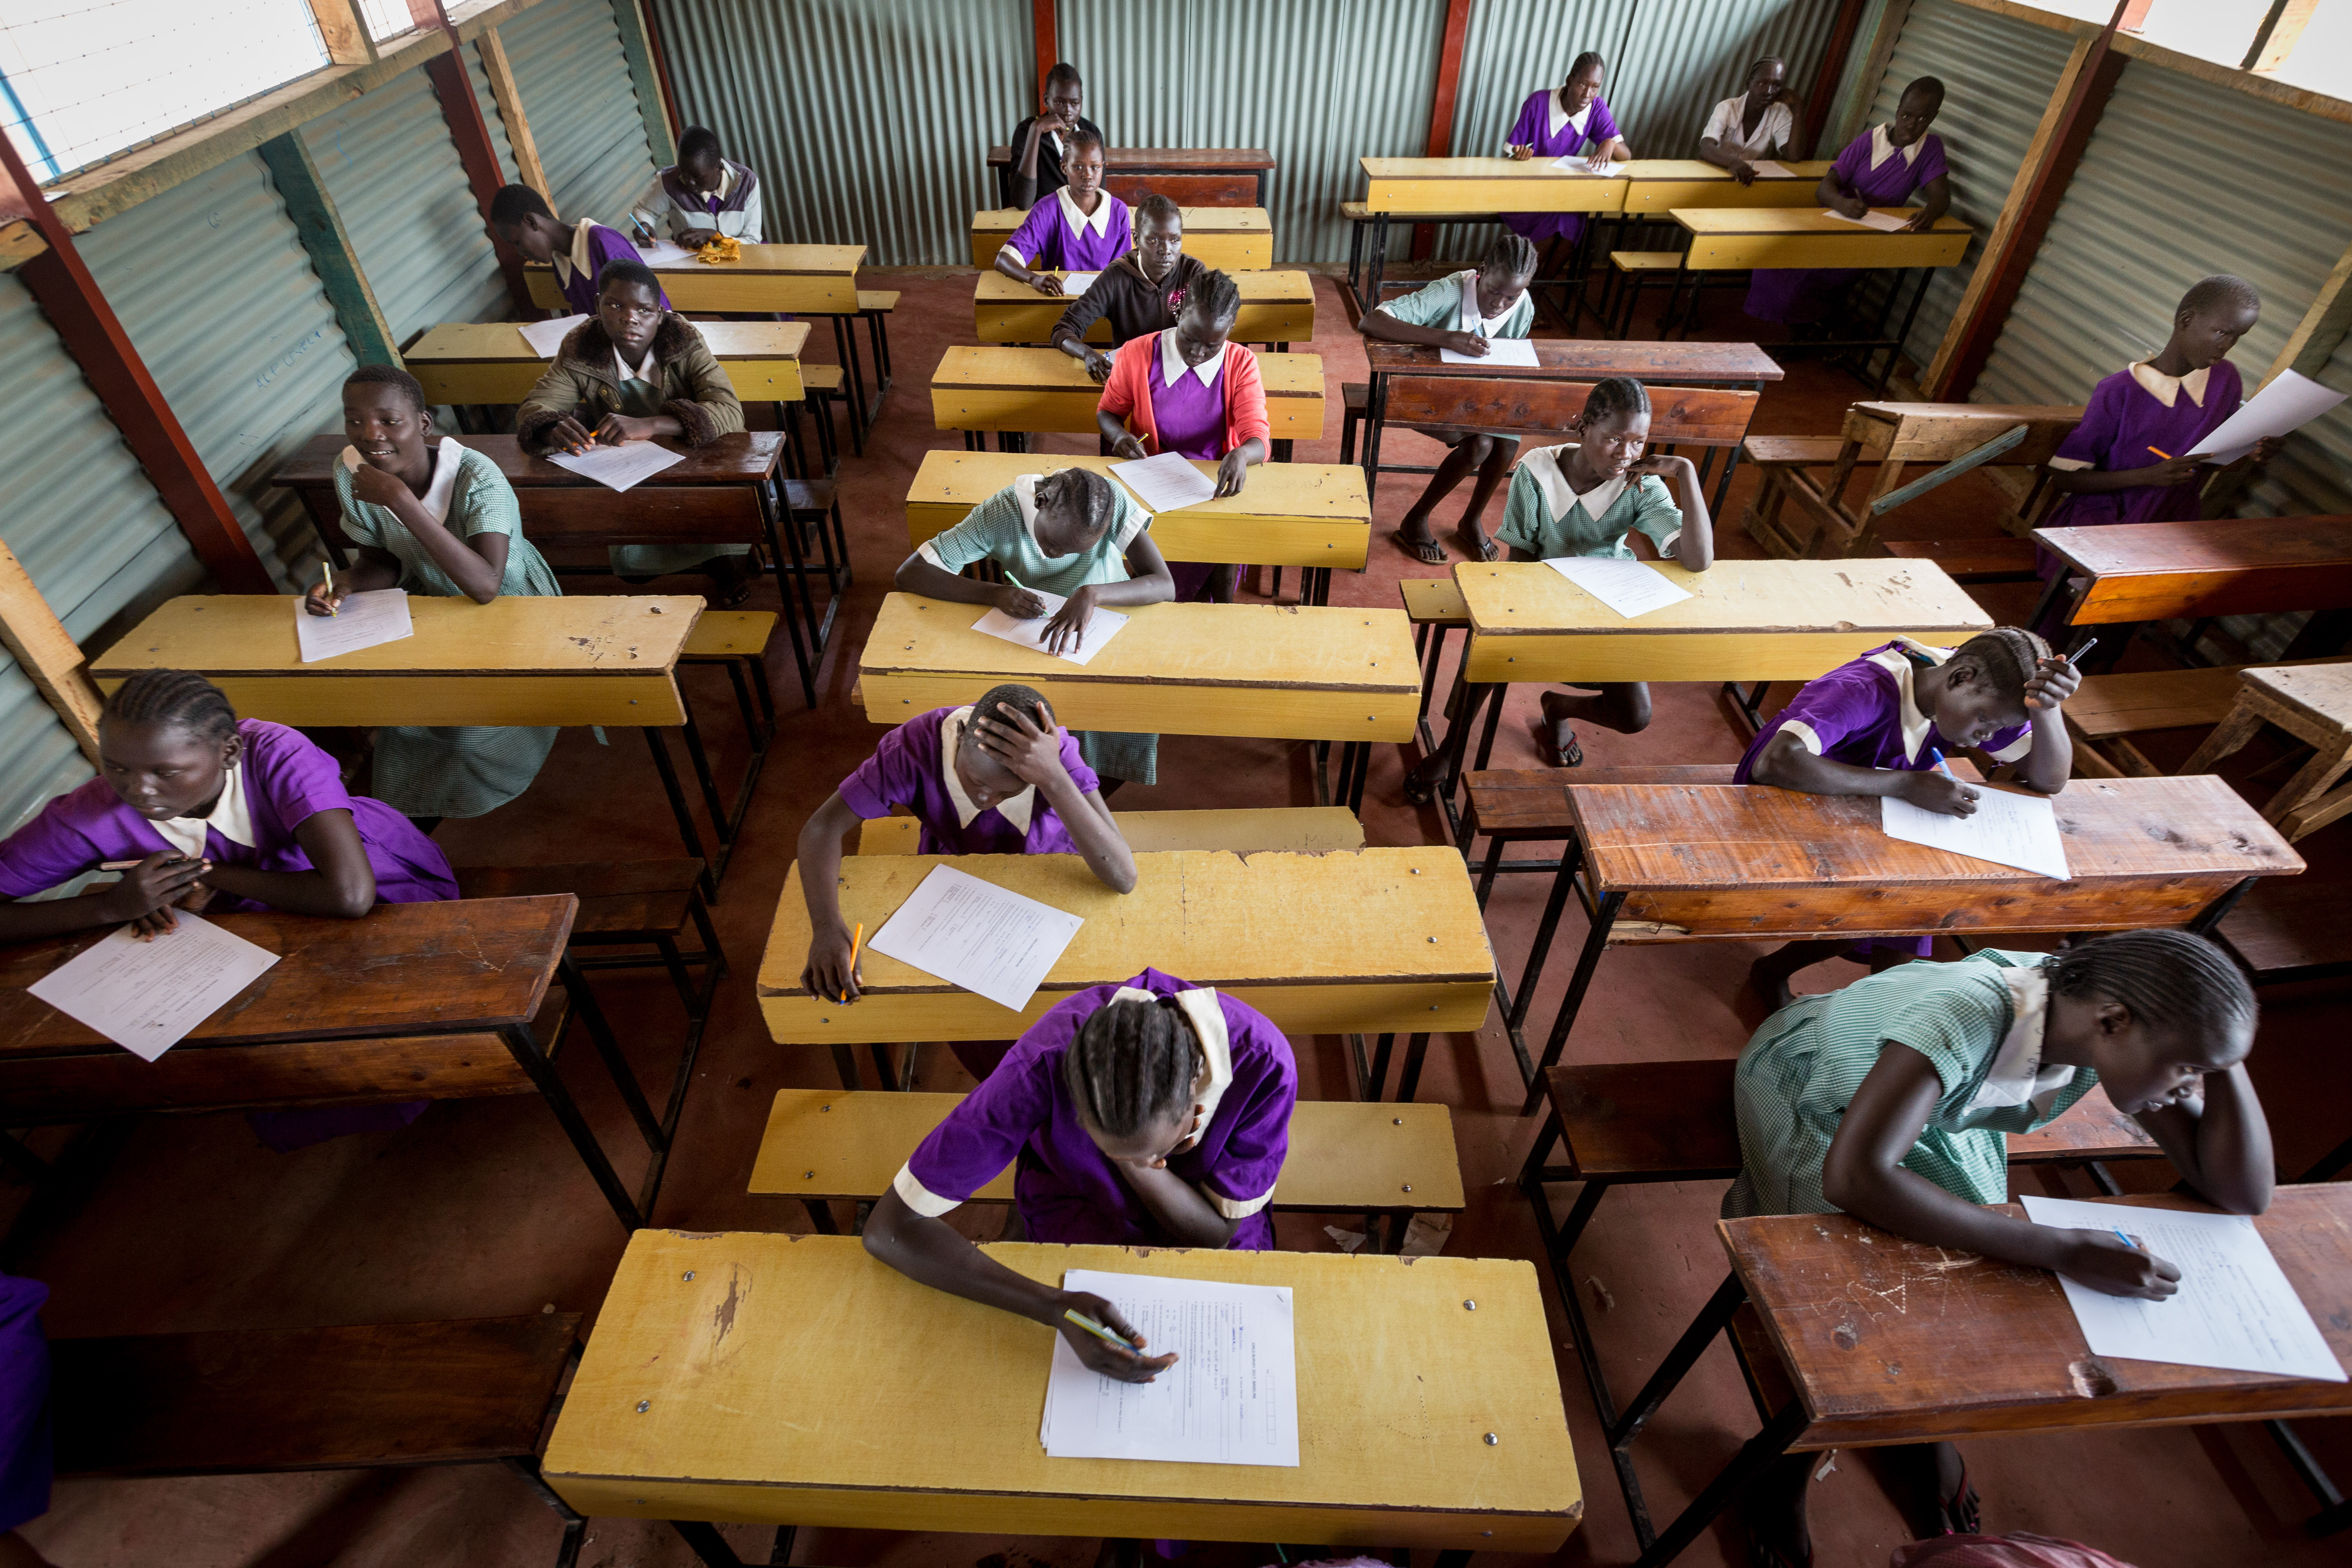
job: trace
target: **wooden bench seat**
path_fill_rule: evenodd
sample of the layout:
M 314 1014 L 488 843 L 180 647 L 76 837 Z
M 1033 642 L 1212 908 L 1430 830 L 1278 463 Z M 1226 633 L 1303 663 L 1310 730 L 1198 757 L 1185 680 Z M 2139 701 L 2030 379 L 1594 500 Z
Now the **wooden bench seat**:
M 1948 541 L 1892 541 L 1883 543 L 1886 552 L 1896 557 L 1933 562 L 1957 583 L 2020 583 L 2038 580 L 2035 567 L 2036 547 L 2032 540 L 2005 537 Z
M 1609 263 L 1612 269 L 1627 274 L 1674 272 L 1681 270 L 1684 255 L 1678 251 L 1629 251 L 1618 250 L 1610 252 Z
M 698 618 L 681 654 L 684 659 L 709 660 L 758 656 L 764 651 L 780 616 L 775 612 L 735 610 L 705 610 Z
M 1365 840 L 1360 822 L 1347 807 L 1240 808 L 1114 813 L 1114 819 L 1129 847 L 1138 853 L 1192 849 L 1223 849 L 1244 855 L 1270 851 L 1317 853 L 1363 848 Z M 895 816 L 868 820 L 860 826 L 858 855 L 915 855 L 919 850 L 922 825 L 914 817 Z
M 2076 747 L 2076 774 L 2087 777 L 2157 777 L 2164 773 L 2126 739 L 2130 734 L 2170 729 L 2211 729 L 2227 717 L 2241 689 L 2240 674 L 2248 665 L 2087 676 L 2063 710 Z M 2336 660 L 2292 661 L 2316 664 Z
M 1466 627 L 1469 624 L 1468 610 L 1460 587 L 1451 577 L 1400 580 L 1399 586 L 1409 620 L 1414 626 L 1437 626 Z
M 2343 917 L 2347 890 L 2340 884 L 2305 876 L 2290 879 L 2262 879 L 2220 923 L 2215 935 L 2257 984 L 2279 984 L 2352 973 L 2352 923 Z
M 1289 1149 L 1271 1206 L 1282 1211 L 1400 1214 L 1461 1210 L 1465 1202 L 1449 1110 L 1439 1104 L 1301 1100 L 1292 1113 Z M 802 1198 L 821 1232 L 834 1229 L 826 1201 L 878 1199 L 920 1141 L 962 1100 L 960 1094 L 786 1089 L 777 1091 L 748 1191 Z M 972 1202 L 1010 1202 L 1013 1194 L 1009 1167 L 973 1195 Z
M 1844 444 L 1838 437 L 1750 436 L 1744 442 L 1743 452 L 1747 461 L 1766 466 L 1822 466 L 1835 462 Z
M 861 314 L 872 312 L 889 313 L 894 311 L 901 297 L 900 290 L 874 290 L 859 289 L 856 296 L 857 307 Z

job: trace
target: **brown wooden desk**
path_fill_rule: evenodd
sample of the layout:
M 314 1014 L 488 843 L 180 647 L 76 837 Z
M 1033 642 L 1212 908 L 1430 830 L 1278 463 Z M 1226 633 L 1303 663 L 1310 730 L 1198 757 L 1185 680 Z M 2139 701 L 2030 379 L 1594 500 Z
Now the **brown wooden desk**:
M 1107 148 L 1104 188 L 1131 207 L 1147 193 L 1163 194 L 1182 207 L 1265 207 L 1265 177 L 1278 166 L 1270 152 L 1255 149 Z M 1000 201 L 1005 198 L 1004 180 L 1013 164 L 1010 146 L 992 146 L 987 156 L 988 166 L 998 174 Z
M 2037 623 L 2077 575 L 2088 581 L 2064 619 L 2072 626 L 2091 626 L 2303 610 L 2330 611 L 2352 606 L 2352 515 L 2219 520 L 2038 529 L 2032 537 L 2063 563 L 2037 610 Z
M 1662 1533 L 1638 1510 L 1635 1530 L 1646 1549 L 1636 1568 L 1663 1568 L 1783 1453 L 2074 1430 L 2341 1415 L 2352 1412 L 2352 1384 L 2092 1356 L 2056 1275 L 1905 1240 L 1843 1215 L 1802 1215 L 1717 1222 L 1732 1272 L 1609 1434 L 1613 1455 L 1629 1468 L 1631 1443 L 1707 1346 L 1752 1301 L 1756 1331 L 1738 1334 L 1765 1417 L 1765 1426 Z M 2340 1363 L 2352 1366 L 2352 1333 L 2341 1308 L 2352 1289 L 2352 1184 L 2284 1186 L 2255 1225 Z M 2202 1206 L 2167 1195 L 2105 1200 L 2121 1210 Z M 1901 1310 L 1856 1304 L 1897 1300 Z
M 1583 1507 L 1536 1273 L 1525 1260 L 993 1244 L 987 1255 L 1030 1278 L 1056 1282 L 1071 1268 L 1290 1286 L 1294 1303 L 1300 1465 L 1295 1468 L 1047 1458 L 1037 1437 L 1053 1338 L 1041 1325 L 923 1287 L 867 1256 L 856 1237 L 645 1230 L 630 1240 L 551 1436 L 542 1466 L 549 1485 L 583 1514 L 877 1528 L 1440 1548 L 1453 1563 L 1477 1549 L 1549 1554 L 1575 1529 Z
M 540 1093 L 625 1227 L 638 1228 L 653 1192 L 631 1198 L 551 1063 L 563 1025 L 576 1010 L 656 1157 L 668 1143 L 582 976 L 564 953 L 578 900 L 567 895 L 381 905 L 354 921 L 267 912 L 207 915 L 207 920 L 283 957 L 156 1062 L 148 1063 L 33 996 L 26 987 L 108 933 L 98 930 L 0 948 L 0 1115 L 11 1128 L 142 1112 L 396 1103 L 422 1099 Z M 562 982 L 545 1040 L 535 1034 L 552 978 Z

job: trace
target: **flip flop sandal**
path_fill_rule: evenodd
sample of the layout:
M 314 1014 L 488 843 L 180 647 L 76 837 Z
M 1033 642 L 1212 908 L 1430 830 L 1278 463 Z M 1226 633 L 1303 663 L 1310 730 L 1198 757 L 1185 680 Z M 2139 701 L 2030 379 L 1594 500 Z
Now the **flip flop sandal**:
M 1555 768 L 1570 768 L 1580 766 L 1584 760 L 1580 746 L 1572 731 L 1564 745 L 1554 745 L 1548 739 L 1539 742 L 1539 747 L 1548 763 Z
M 1454 537 L 1465 554 L 1486 563 L 1492 563 L 1499 559 L 1501 552 L 1500 546 L 1491 540 L 1473 541 L 1466 535 L 1457 531 Z
M 1434 801 L 1436 789 L 1435 781 L 1424 778 L 1415 771 L 1409 770 L 1405 775 L 1402 788 L 1404 798 L 1409 804 L 1418 806 L 1430 805 Z
M 1980 1496 L 1969 1482 L 1965 1460 L 1962 1460 L 1958 1494 L 1948 1500 L 1940 1495 L 1936 1499 L 1940 1532 L 1948 1535 L 1978 1534 L 1981 1522 Z
M 1391 541 L 1426 564 L 1442 565 L 1447 561 L 1443 545 L 1434 539 L 1418 542 L 1408 537 L 1402 529 L 1391 531 Z

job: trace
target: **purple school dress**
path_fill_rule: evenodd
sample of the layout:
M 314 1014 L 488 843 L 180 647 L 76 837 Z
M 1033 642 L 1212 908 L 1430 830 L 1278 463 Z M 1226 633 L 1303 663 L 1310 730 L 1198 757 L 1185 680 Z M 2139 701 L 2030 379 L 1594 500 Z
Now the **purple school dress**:
M 908 806 L 923 826 L 919 852 L 929 855 L 1015 853 L 1075 854 L 1079 851 L 1065 822 L 1034 788 L 971 815 L 943 744 L 942 729 L 951 717 L 971 710 L 941 708 L 919 715 L 884 736 L 872 755 L 838 785 L 841 797 L 863 821 L 889 816 L 894 806 Z M 1097 790 L 1100 779 L 1083 759 L 1077 742 L 1065 730 L 1060 740 L 1060 758 L 1081 795 Z
M 1223 387 L 1216 384 L 1203 386 L 1197 374 L 1176 359 L 1178 373 L 1171 383 L 1167 360 L 1160 345 L 1163 340 L 1172 342 L 1172 331 L 1152 338 L 1147 351 L 1153 355 L 1147 380 L 1160 450 L 1207 460 L 1222 459 L 1227 426 Z M 1191 602 L 1202 595 L 1216 564 L 1170 561 L 1175 602 Z M 1223 356 L 1210 361 L 1221 381 Z
M 1091 221 L 1078 212 L 1063 187 L 1043 197 L 1033 205 L 1006 245 L 1026 263 L 1034 256 L 1036 269 L 1083 271 L 1098 271 L 1111 266 L 1132 248 L 1132 219 L 1127 205 L 1106 192 Z
M 1916 705 L 1912 683 L 1914 672 L 1944 663 L 1953 651 L 1898 639 L 1839 667 L 1808 683 L 1755 737 L 1735 770 L 1735 784 L 1749 784 L 1754 765 L 1771 739 L 1785 729 L 1814 754 L 1854 766 L 1923 773 L 1942 764 L 1949 743 Z M 2016 762 L 2032 750 L 2031 724 L 1997 731 L 1984 750 L 1998 763 Z M 1933 941 L 1924 937 L 1916 940 L 1875 939 L 1890 948 L 1928 955 Z M 1874 942 L 1855 943 L 1853 952 L 1868 952 Z
M 597 279 L 606 263 L 614 259 L 643 260 L 624 235 L 604 226 L 583 222 L 571 256 L 565 258 L 570 274 L 563 266 L 556 268 L 561 290 L 572 311 L 593 316 L 597 309 Z M 660 301 L 665 311 L 671 308 L 665 289 Z
M 2177 386 L 2170 408 L 2137 381 L 2129 369 L 2107 376 L 2095 386 L 2081 422 L 2060 445 L 2051 461 L 2052 468 L 2111 471 L 2151 467 L 2162 460 L 2150 448 L 2177 458 L 2185 454 L 2239 410 L 2243 384 L 2232 363 L 2221 359 L 2206 369 L 2201 405 L 2185 385 Z M 2078 526 L 2191 520 L 2200 515 L 2200 485 L 2151 486 L 2099 494 L 2064 496 L 2043 526 Z
M 1573 153 L 1590 154 L 1595 148 L 1608 145 L 1622 134 L 1604 100 L 1597 95 L 1589 102 L 1585 131 L 1580 132 L 1572 122 L 1563 122 L 1557 134 L 1550 130 L 1552 107 L 1558 99 L 1557 88 L 1537 91 L 1528 99 L 1506 138 L 1507 145 L 1533 147 L 1533 162 L 1546 162 Z M 1559 237 L 1573 243 L 1583 231 L 1583 215 L 1575 213 L 1514 213 L 1501 215 L 1504 225 L 1536 242 Z
M 1872 163 L 1879 127 L 1858 137 L 1837 158 L 1831 172 L 1840 188 L 1853 191 L 1874 208 L 1902 205 L 1915 191 L 1947 174 L 1948 165 L 1942 139 L 1929 132 L 1920 139 L 1916 158 L 1906 159 L 1903 149 L 1894 149 L 1874 167 Z M 1841 300 L 1846 289 L 1862 273 L 1860 268 L 1755 269 L 1744 310 L 1753 319 L 1791 324 L 1810 324 L 1824 320 Z
M 1079 992 L 1053 1007 L 1019 1040 L 999 1068 L 917 1147 L 894 1185 L 917 1213 L 936 1216 L 962 1203 L 1018 1158 L 1014 1199 L 1033 1241 L 1065 1244 L 1168 1245 L 1169 1238 L 1086 1131 L 1063 1078 L 1064 1055 L 1086 1020 L 1123 988 L 1104 984 Z M 1234 1226 L 1229 1247 L 1271 1250 L 1275 1234 L 1266 1207 L 1286 1152 L 1288 1123 L 1297 1095 L 1296 1067 L 1288 1041 L 1266 1018 L 1243 1003 L 1149 968 L 1125 985 L 1160 996 L 1192 995 L 1187 1007 L 1208 1060 L 1209 1080 L 1195 1097 L 1208 1110 L 1204 1131 L 1167 1160 L 1169 1170 L 1199 1190 Z
M 48 1511 L 53 1460 L 47 1403 L 50 1381 L 50 1352 L 37 1314 L 50 1295 L 47 1286 L 37 1280 L 0 1275 L 0 1532 L 10 1531 Z

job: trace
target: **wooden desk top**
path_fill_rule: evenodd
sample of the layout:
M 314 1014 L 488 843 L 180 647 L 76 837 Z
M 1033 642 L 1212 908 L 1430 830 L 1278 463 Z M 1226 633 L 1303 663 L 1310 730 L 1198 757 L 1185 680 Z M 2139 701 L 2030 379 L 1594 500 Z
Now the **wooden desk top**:
M 1623 208 L 1628 184 L 1625 178 L 1574 174 L 1552 166 L 1552 160 L 1539 157 L 1521 161 L 1496 157 L 1400 158 L 1363 157 L 1360 161 L 1367 178 L 1364 207 L 1370 213 L 1487 214 L 1516 211 L 1614 213 Z
M 1098 457 L 960 451 L 935 447 L 926 453 L 906 497 L 916 543 L 952 523 L 1022 476 L 1079 468 L 1113 476 L 1120 460 Z M 1293 518 L 1338 523 L 1370 521 L 1370 507 L 1360 465 L 1268 463 L 1255 466 L 1242 494 L 1205 501 L 1153 517 L 1155 532 L 1167 523 L 1196 514 L 1247 518 Z M 1215 464 L 1195 459 L 1194 467 L 1213 475 Z
M 2075 624 L 2094 624 L 2305 609 L 2332 609 L 2352 605 L 2352 516 L 2322 515 L 2038 529 L 2032 538 L 2093 581 L 2073 614 Z
M 1083 363 L 1052 347 L 955 346 L 946 349 L 931 377 L 933 387 L 950 386 L 965 391 L 1001 390 L 1022 392 L 1078 393 L 1098 402 L 1102 390 L 1087 373 Z M 1321 356 L 1302 353 L 1255 353 L 1265 396 L 1270 400 L 1285 398 L 1324 400 L 1325 384 Z
M 1781 235 L 1802 234 L 1866 235 L 1888 238 L 1899 237 L 1895 232 L 1879 230 L 1832 215 L 1815 205 L 1790 208 L 1725 207 L 1688 207 L 1670 209 L 1669 217 L 1693 235 Z M 1961 220 L 1947 216 L 1937 220 L 1929 233 L 1972 233 Z M 1917 209 L 1909 207 L 1877 207 L 1871 211 L 1908 220 L 1917 215 Z
M 655 266 L 657 274 L 718 277 L 744 276 L 851 276 L 856 271 L 867 248 L 865 245 L 760 244 L 740 246 L 739 260 L 708 263 L 693 258 Z M 551 274 L 552 268 L 527 262 L 525 270 Z
M 755 485 L 773 476 L 784 452 L 784 437 L 776 431 L 732 433 L 701 447 L 686 447 L 671 437 L 655 443 L 683 454 L 684 460 L 640 482 L 638 488 Z M 510 485 L 519 488 L 600 488 L 596 482 L 540 457 L 524 453 L 512 435 L 462 435 L 460 444 L 494 460 Z M 293 489 L 332 488 L 333 469 L 348 442 L 341 435 L 316 436 L 269 476 L 271 484 Z M 626 507 L 628 492 L 608 492 L 614 507 Z
M 174 1048 L 174 1054 L 194 1047 L 477 1030 L 526 1023 L 535 1016 L 563 951 L 578 905 L 575 897 L 567 895 L 379 905 L 362 920 L 347 921 L 269 912 L 214 914 L 205 919 L 282 958 Z M 107 934 L 110 928 L 0 948 L 0 1057 L 10 1060 L 121 1049 L 29 994 L 26 987 Z
M 1272 171 L 1278 166 L 1271 153 L 1257 149 L 1110 148 L 1106 149 L 1106 169 L 1111 173 L 1143 170 L 1224 172 L 1237 170 Z M 1013 162 L 1010 146 L 992 146 L 986 161 L 991 167 L 1007 166 Z
M 1056 1282 L 1069 1268 L 1284 1285 L 1293 1289 L 1301 1464 L 1297 1468 L 1047 1458 L 1037 1437 L 1052 1346 L 1049 1329 L 919 1285 L 867 1257 L 857 1237 L 646 1230 L 632 1236 L 545 1453 L 543 1476 L 575 1509 L 593 1514 L 1006 1532 L 1428 1545 L 1548 1553 L 1574 1528 L 1583 1507 L 1538 1283 L 1528 1261 L 993 1244 L 988 1255 L 1031 1278 Z
M 1129 979 L 1147 966 L 1234 993 L 1292 1034 L 1343 1032 L 1310 1026 L 1336 1014 L 1386 1019 L 1375 1030 L 1474 1031 L 1486 1018 L 1494 963 L 1462 857 L 1448 845 L 1310 855 L 1193 850 L 1137 854 L 1138 888 L 1123 896 L 1098 882 L 1079 856 L 855 856 L 842 861 L 840 900 L 845 918 L 864 922 L 870 937 L 941 862 L 1086 919 L 1026 1011 L 1019 1015 L 871 949 L 860 960 L 866 979 L 859 1002 L 842 1006 L 800 989 L 811 933 L 797 862 L 789 873 L 757 976 L 757 992 L 772 1037 L 784 1045 L 910 1039 L 988 1039 L 1017 1035 L 1072 992 Z M 919 1024 L 943 1032 L 902 1032 Z
M 1728 171 L 1698 159 L 1634 160 L 1627 165 L 1624 209 L 1629 212 L 1664 212 L 1678 206 L 1797 206 L 1818 204 L 1815 195 L 1821 178 L 1832 166 L 1831 161 L 1780 161 L 1792 173 L 1785 177 L 1759 174 L 1750 184 L 1741 185 Z
M 1622 940 L 1745 937 L 1797 931 L 1859 935 L 1959 930 L 2009 931 L 2106 930 L 2186 923 L 2217 895 L 2245 877 L 2299 874 L 2305 861 L 2257 812 L 2216 775 L 2073 781 L 2053 802 L 2073 876 L 2063 881 L 1886 837 L 1876 798 L 1816 795 L 1759 785 L 1565 784 L 1568 806 L 1598 889 L 1628 893 Z M 1645 932 L 1645 921 L 1675 928 Z
M 446 363 L 528 361 L 551 364 L 551 359 L 537 354 L 513 322 L 454 322 L 433 326 L 403 353 L 404 360 Z M 716 358 L 722 360 L 798 359 L 812 328 L 808 322 L 756 322 L 698 321 L 693 323 Z
M 1311 303 L 1313 299 L 1312 275 L 1304 271 L 1249 269 L 1231 272 L 1244 305 L 1276 303 Z M 980 273 L 976 280 L 975 300 L 978 305 L 1031 304 L 1066 307 L 1078 296 L 1048 297 L 1027 284 L 992 270 Z M 1067 278 L 1067 272 L 1048 270 L 1054 277 Z
M 1183 206 L 1180 208 L 1187 238 L 1196 233 L 1246 234 L 1272 234 L 1271 216 L 1265 208 L 1255 206 Z M 976 209 L 971 226 L 974 233 L 1013 232 L 1027 215 L 1027 209 L 1016 208 Z
M 2240 679 L 2279 702 L 2315 717 L 2341 726 L 2352 721 L 2352 663 L 2336 662 L 2297 663 L 2294 665 L 2252 667 L 2245 669 Z
M 2352 1413 L 2352 1384 L 2092 1355 L 2055 1274 L 1907 1241 L 1842 1215 L 1812 1215 L 1718 1221 L 1718 1236 L 1799 1389 L 1811 1421 L 1793 1447 L 1817 1449 L 2094 1426 L 2131 1426 Z M 2253 1221 L 2339 1361 L 2352 1367 L 2352 1321 L 2342 1310 L 2352 1290 L 2352 1184 L 2280 1187 L 2269 1211 Z M 2111 1200 L 2120 1208 L 2202 1206 L 2164 1194 Z
M 1699 384 L 1778 382 L 1785 373 L 1769 354 L 1754 343 L 1533 339 L 1539 364 L 1484 366 L 1444 363 L 1437 347 L 1365 340 L 1364 348 L 1372 375 L 1405 374 L 1524 379 L 1597 380 L 1624 374 L 1644 382 Z

